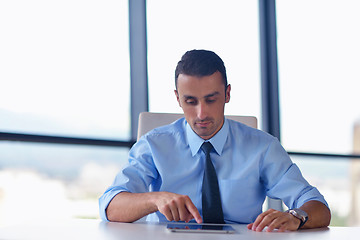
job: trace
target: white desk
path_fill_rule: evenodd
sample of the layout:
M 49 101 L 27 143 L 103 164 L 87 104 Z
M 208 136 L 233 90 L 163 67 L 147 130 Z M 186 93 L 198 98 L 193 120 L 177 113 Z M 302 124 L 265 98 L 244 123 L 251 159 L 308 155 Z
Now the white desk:
M 284 239 L 305 240 L 327 240 L 336 239 L 355 240 L 359 239 L 360 233 L 360 227 L 333 227 L 320 229 L 304 230 L 293 232 L 280 233 L 254 232 L 247 229 L 245 225 L 232 225 L 236 230 L 236 234 L 213 234 L 191 233 L 173 233 L 166 230 L 166 224 L 157 224 L 135 223 L 130 224 L 122 223 L 105 223 L 98 220 L 74 220 L 72 221 L 62 222 L 34 223 L 4 226 L 0 226 L 0 240 L 7 239 L 7 240 L 34 239 L 40 240 L 65 239 L 108 240 L 182 240 L 186 239 L 207 240 L 211 240 L 234 239 L 238 240 L 245 239 L 249 240 L 253 239 L 260 240 L 280 240 Z

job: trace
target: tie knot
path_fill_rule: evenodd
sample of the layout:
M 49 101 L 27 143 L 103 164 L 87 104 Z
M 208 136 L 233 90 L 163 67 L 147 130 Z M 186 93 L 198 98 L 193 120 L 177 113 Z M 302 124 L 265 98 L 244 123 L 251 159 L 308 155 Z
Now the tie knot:
M 204 151 L 205 154 L 209 154 L 213 147 L 211 143 L 209 142 L 204 142 L 201 147 L 202 151 Z

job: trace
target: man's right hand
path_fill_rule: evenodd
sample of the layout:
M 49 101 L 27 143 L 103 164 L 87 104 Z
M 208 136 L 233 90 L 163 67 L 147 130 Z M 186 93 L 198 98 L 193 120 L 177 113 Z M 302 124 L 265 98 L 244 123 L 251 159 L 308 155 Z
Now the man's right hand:
M 174 193 L 168 192 L 157 192 L 155 198 L 155 203 L 159 211 L 166 217 L 168 221 L 183 221 L 188 222 L 193 219 L 198 223 L 202 223 L 202 219 L 197 209 L 191 200 L 187 195 L 182 195 Z
M 109 221 L 128 222 L 133 222 L 153 212 L 159 211 L 170 221 L 183 221 L 188 222 L 193 219 L 198 223 L 202 223 L 202 218 L 194 204 L 188 196 L 169 192 L 158 192 L 136 193 L 123 192 L 116 195 L 109 204 L 106 211 L 107 217 Z

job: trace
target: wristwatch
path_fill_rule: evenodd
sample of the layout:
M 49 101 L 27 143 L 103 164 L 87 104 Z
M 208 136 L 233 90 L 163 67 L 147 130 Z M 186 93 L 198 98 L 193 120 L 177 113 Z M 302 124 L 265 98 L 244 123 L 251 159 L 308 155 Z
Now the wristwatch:
M 290 209 L 285 212 L 288 212 L 289 213 L 300 220 L 301 221 L 299 226 L 298 229 L 299 229 L 307 222 L 308 218 L 308 214 L 304 211 L 298 208 L 294 208 L 296 209 Z

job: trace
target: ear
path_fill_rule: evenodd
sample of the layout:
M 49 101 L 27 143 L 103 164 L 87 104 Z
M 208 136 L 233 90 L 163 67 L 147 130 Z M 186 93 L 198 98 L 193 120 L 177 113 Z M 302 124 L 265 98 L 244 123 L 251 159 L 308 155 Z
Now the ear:
M 226 89 L 225 96 L 225 103 L 228 103 L 230 100 L 230 96 L 231 86 L 229 83 Z
M 181 105 L 179 95 L 177 91 L 178 90 L 174 90 L 174 92 L 176 96 L 179 106 L 181 107 Z

